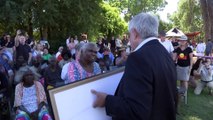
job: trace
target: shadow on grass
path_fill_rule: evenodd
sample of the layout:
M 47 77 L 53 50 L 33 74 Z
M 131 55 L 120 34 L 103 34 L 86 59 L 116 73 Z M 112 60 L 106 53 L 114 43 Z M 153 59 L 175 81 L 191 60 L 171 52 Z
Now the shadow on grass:
M 186 106 L 183 101 L 183 100 L 180 101 L 178 111 L 179 111 L 179 115 L 177 115 L 177 120 L 213 120 L 213 96 L 208 95 L 209 90 L 208 89 L 204 89 L 200 95 L 195 95 L 193 91 L 193 89 L 189 89 L 188 94 L 188 103 Z

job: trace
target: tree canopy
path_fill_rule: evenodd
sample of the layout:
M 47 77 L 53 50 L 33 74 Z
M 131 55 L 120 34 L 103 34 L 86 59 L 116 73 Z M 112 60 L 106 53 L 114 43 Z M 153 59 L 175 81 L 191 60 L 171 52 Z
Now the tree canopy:
M 105 35 L 109 36 L 114 35 L 120 35 L 127 32 L 127 24 L 130 17 L 142 11 L 147 12 L 151 11 L 154 12 L 162 8 L 166 4 L 165 0 L 85 0 L 24 0 L 1 0 L 0 5 L 0 34 L 7 32 L 14 34 L 17 29 L 22 29 L 26 30 L 31 37 L 35 37 L 35 39 L 48 39 L 56 44 L 70 35 L 78 35 L 78 36 L 82 33 L 88 33 L 89 39 L 94 40 L 100 35 Z M 123 14 L 125 19 L 121 18 L 121 14 Z

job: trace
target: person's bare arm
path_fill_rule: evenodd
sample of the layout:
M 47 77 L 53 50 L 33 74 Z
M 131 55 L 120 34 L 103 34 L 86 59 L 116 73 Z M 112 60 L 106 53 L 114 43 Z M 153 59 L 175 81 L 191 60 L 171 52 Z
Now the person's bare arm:
M 16 34 L 15 41 L 15 47 L 18 47 L 19 46 L 19 42 L 18 37 Z
M 177 57 L 177 53 L 172 53 L 173 62 L 174 60 L 176 63 Z
M 32 57 L 32 53 L 29 53 L 28 64 L 30 64 Z
M 189 54 L 190 60 L 190 67 L 189 71 L 191 71 L 193 64 L 193 53 L 191 53 Z

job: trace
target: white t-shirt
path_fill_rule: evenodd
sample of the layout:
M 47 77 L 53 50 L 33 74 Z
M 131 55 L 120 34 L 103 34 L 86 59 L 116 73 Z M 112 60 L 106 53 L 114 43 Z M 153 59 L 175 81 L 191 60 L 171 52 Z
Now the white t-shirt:
M 116 42 L 115 40 L 116 47 L 122 47 L 122 41 L 120 39 L 116 39 Z
M 174 48 L 171 42 L 172 41 L 166 40 L 162 42 L 163 41 L 159 40 L 161 44 L 165 47 L 168 52 L 171 53 L 174 51 Z
M 206 48 L 206 47 L 205 43 L 199 43 L 196 48 L 196 52 L 199 53 L 204 53 Z

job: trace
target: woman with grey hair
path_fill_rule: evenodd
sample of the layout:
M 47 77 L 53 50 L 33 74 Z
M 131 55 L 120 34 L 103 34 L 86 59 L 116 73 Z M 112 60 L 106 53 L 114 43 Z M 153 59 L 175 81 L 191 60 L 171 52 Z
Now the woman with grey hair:
M 77 56 L 76 60 L 69 63 L 64 66 L 62 70 L 61 77 L 65 82 L 65 84 L 66 84 L 79 80 L 96 75 L 102 72 L 101 71 L 101 70 L 98 64 L 98 63 L 95 62 L 97 57 L 97 52 L 98 48 L 97 48 L 96 44 L 92 43 L 84 43 L 77 54 Z

